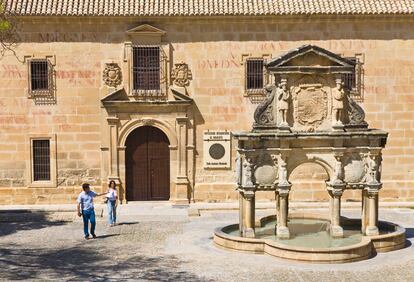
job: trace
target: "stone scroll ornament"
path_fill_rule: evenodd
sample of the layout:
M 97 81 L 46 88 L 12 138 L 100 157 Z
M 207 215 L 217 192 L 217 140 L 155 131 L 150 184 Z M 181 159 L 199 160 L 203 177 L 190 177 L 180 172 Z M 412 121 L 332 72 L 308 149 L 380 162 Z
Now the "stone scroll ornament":
M 121 84 L 122 80 L 122 74 L 121 69 L 118 64 L 114 63 L 106 63 L 105 68 L 103 72 L 103 80 L 105 84 L 106 85 L 110 87 L 116 87 Z
M 171 73 L 171 78 L 173 82 L 173 84 L 179 87 L 185 87 L 189 85 L 192 78 L 192 74 L 187 64 L 181 61 L 181 62 L 176 64 Z
M 349 124 L 354 125 L 361 125 L 366 126 L 367 124 L 365 120 L 365 115 L 364 111 L 361 106 L 360 106 L 350 97 L 348 97 L 348 103 L 349 107 L 348 108 Z
M 271 85 L 267 85 L 265 88 L 266 93 L 266 97 L 264 101 L 258 105 L 254 113 L 254 119 L 256 124 L 259 125 L 263 125 L 272 124 L 274 123 L 273 108 L 273 103 L 275 95 L 275 90 L 276 90 L 275 86 Z

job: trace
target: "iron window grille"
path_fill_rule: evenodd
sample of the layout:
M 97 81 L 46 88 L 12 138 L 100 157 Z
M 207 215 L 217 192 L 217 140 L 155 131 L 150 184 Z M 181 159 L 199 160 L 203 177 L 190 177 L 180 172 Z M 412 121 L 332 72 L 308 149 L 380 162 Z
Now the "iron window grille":
M 50 140 L 33 140 L 32 147 L 33 153 L 32 151 L 33 161 L 33 181 L 51 181 L 50 156 Z
M 363 96 L 363 72 L 362 63 L 358 57 L 348 57 L 347 59 L 355 63 L 355 68 L 353 73 L 348 74 L 344 74 L 343 78 L 344 84 L 345 89 L 347 89 L 352 97 L 357 100 L 361 100 L 362 102 Z
M 53 67 L 49 60 L 45 59 L 31 59 L 29 62 L 29 94 L 31 97 L 42 96 L 49 96 L 53 94 Z
M 265 58 L 248 58 L 245 62 L 245 96 L 248 96 L 252 103 L 260 103 L 265 97 L 264 86 L 268 83 L 268 79 L 264 65 L 265 65 Z
M 166 56 L 160 46 L 134 46 L 132 49 L 132 57 L 133 65 L 132 74 L 133 79 L 132 92 L 138 99 L 145 100 L 164 100 L 167 98 L 166 93 L 167 82 L 166 69 L 167 69 L 166 64 L 167 63 Z

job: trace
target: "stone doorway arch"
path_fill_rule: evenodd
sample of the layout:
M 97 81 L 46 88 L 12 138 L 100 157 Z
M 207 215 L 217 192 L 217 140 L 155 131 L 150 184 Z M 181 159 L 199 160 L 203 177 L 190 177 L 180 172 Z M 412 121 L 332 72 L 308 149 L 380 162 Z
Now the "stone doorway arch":
M 150 126 L 143 126 L 137 128 L 130 133 L 126 139 L 125 143 L 126 189 L 126 197 L 127 201 L 140 201 L 163 200 L 169 200 L 170 196 L 170 143 L 165 133 L 156 127 Z

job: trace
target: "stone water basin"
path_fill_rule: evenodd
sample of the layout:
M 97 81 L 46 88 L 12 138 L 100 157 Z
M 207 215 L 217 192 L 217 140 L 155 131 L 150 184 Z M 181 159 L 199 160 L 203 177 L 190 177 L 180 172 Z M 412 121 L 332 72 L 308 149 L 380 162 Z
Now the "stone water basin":
M 361 227 L 360 220 L 342 217 L 341 219 L 344 230 L 344 238 L 332 238 L 329 234 L 329 227 L 330 221 L 322 216 L 313 214 L 292 214 L 289 219 L 290 239 L 280 239 L 275 236 L 275 228 L 276 220 L 275 216 L 270 216 L 262 218 L 256 225 L 256 238 L 245 238 L 239 236 L 238 224 L 231 225 L 221 228 L 217 228 L 215 232 L 214 239 L 215 244 L 219 246 L 227 249 L 257 253 L 266 253 L 278 257 L 289 259 L 318 263 L 340 263 L 358 261 L 370 258 L 377 252 L 385 252 L 400 249 L 405 246 L 405 229 L 395 224 L 383 221 L 379 222 L 380 235 L 371 237 L 363 236 L 360 231 Z

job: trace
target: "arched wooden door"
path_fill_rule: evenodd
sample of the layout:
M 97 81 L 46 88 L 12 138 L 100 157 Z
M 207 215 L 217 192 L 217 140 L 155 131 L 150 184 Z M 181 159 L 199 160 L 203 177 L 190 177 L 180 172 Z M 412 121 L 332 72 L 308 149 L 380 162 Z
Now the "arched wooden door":
M 127 186 L 126 197 L 128 201 L 166 200 L 169 200 L 170 194 L 170 163 L 169 142 L 167 137 L 162 131 L 157 128 L 149 126 L 136 128 L 127 138 L 126 143 L 126 182 Z

